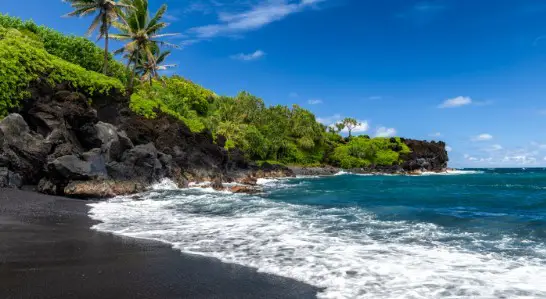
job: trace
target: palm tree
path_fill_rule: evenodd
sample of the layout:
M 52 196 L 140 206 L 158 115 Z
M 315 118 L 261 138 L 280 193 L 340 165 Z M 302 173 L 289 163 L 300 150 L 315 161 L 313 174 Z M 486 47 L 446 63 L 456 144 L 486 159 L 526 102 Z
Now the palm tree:
M 131 6 L 131 9 L 126 9 L 120 12 L 121 22 L 114 22 L 113 25 L 121 32 L 118 34 L 112 34 L 111 38 L 127 42 L 124 47 L 114 52 L 117 54 L 125 52 L 128 58 L 128 66 L 133 63 L 133 75 L 130 81 L 130 89 L 132 89 L 134 78 L 137 71 L 137 65 L 143 55 L 150 65 L 152 69 L 156 68 L 156 60 L 158 57 L 154 56 L 154 48 L 158 46 L 168 46 L 176 48 L 177 46 L 158 40 L 163 37 L 178 35 L 176 34 L 158 34 L 162 29 L 166 28 L 169 24 L 161 21 L 167 9 L 167 5 L 163 4 L 153 17 L 150 17 L 148 5 L 148 0 L 122 0 L 123 4 Z
M 166 51 L 162 52 L 158 46 L 154 46 L 156 47 L 152 47 L 153 61 L 150 60 L 145 53 L 140 53 L 138 61 L 136 65 L 136 72 L 140 77 L 142 82 L 150 81 L 149 82 L 151 86 L 153 83 L 153 79 L 161 80 L 159 73 L 159 71 L 167 70 L 168 68 L 175 67 L 175 64 L 162 64 L 165 60 L 171 53 L 171 51 Z
M 90 36 L 100 25 L 99 32 L 99 40 L 104 37 L 105 41 L 104 52 L 104 60 L 103 73 L 106 74 L 108 70 L 108 64 L 109 52 L 108 48 L 109 44 L 109 30 L 113 22 L 119 17 L 118 13 L 120 8 L 129 8 L 131 5 L 116 2 L 116 0 L 63 0 L 68 3 L 76 10 L 67 14 L 66 16 L 74 16 L 83 17 L 95 13 L 97 14 L 87 31 L 85 35 Z

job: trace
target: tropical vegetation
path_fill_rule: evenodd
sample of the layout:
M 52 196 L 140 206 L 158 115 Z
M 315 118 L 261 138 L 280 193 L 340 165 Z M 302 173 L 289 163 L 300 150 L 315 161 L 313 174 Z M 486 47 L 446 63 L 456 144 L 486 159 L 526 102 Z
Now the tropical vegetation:
M 400 138 L 370 138 L 366 136 L 353 136 L 355 129 L 361 125 L 355 118 L 347 118 L 328 126 L 321 124 L 310 111 L 297 105 L 291 107 L 279 105 L 267 106 L 261 98 L 244 91 L 233 97 L 219 95 L 189 80 L 176 75 L 166 76 L 160 73 L 173 65 L 166 63 L 171 52 L 165 48 L 177 47 L 164 40 L 173 34 L 163 33 L 168 24 L 162 21 L 168 7 L 164 4 L 155 14 L 150 13 L 147 0 L 67 0 L 74 10 L 68 15 L 79 16 L 94 15 L 88 33 L 99 28 L 99 38 L 105 38 L 105 48 L 102 49 L 86 38 L 66 35 L 28 21 L 0 14 L 0 118 L 12 111 L 16 111 L 21 101 L 29 97 L 29 87 L 38 79 L 53 84 L 64 82 L 89 95 L 104 94 L 114 91 L 127 94 L 130 109 L 146 118 L 157 118 L 162 112 L 184 122 L 193 132 L 210 131 L 214 137 L 223 136 L 222 146 L 229 150 L 237 148 L 243 151 L 248 159 L 261 162 L 307 165 L 331 164 L 345 168 L 357 168 L 375 165 L 393 165 L 401 163 L 410 150 Z M 108 39 L 115 39 L 126 44 L 113 54 L 120 55 L 120 60 L 116 60 L 109 52 Z M 341 132 L 348 132 L 348 137 L 341 137 Z

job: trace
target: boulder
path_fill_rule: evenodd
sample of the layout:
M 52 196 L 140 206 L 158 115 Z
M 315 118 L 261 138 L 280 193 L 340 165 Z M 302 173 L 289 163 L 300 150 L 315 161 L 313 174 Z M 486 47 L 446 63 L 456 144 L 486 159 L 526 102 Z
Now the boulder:
M 50 180 L 46 178 L 44 178 L 39 181 L 37 188 L 38 192 L 51 195 L 56 195 L 58 194 L 58 190 L 57 185 Z
M 211 184 L 210 186 L 215 190 L 217 191 L 221 191 L 225 190 L 225 186 L 224 188 L 221 178 L 216 178 Z
M 8 168 L 4 167 L 0 167 L 0 188 L 21 188 L 23 184 L 21 176 L 9 170 Z
M 119 162 L 115 161 L 108 163 L 107 166 L 108 174 L 112 179 L 124 181 L 129 180 L 134 180 L 150 184 L 170 175 L 168 172 L 172 165 L 165 165 L 162 163 L 170 163 L 171 159 L 168 155 L 158 152 L 153 143 L 147 143 L 149 144 L 137 146 L 125 152 Z
M 23 180 L 23 183 L 34 184 L 38 182 L 42 176 L 43 172 L 43 165 L 45 164 L 46 158 L 51 148 L 50 144 L 46 142 L 44 138 L 40 135 L 30 131 L 29 127 L 21 115 L 17 114 L 11 114 L 0 121 L 0 166 L 6 167 L 10 170 L 20 175 Z
M 247 176 L 239 180 L 239 183 L 247 185 L 256 186 L 257 184 L 257 179 L 255 177 L 249 176 Z
M 228 189 L 230 191 L 237 194 L 256 194 L 261 192 L 260 190 L 252 187 L 246 186 L 234 186 Z
M 48 164 L 49 175 L 56 179 L 63 181 L 82 180 L 104 179 L 108 177 L 108 175 L 105 162 L 100 149 L 95 149 L 79 156 L 71 155 L 63 156 L 54 160 L 54 161 Z
M 76 198 L 88 199 L 91 198 L 109 198 L 122 195 L 128 195 L 142 192 L 146 189 L 140 182 L 128 181 L 96 180 L 94 181 L 74 181 L 69 183 L 64 189 L 64 195 Z
M 124 152 L 134 147 L 133 143 L 127 136 L 125 132 L 119 131 L 116 127 L 111 124 L 99 122 L 95 126 L 96 138 L 99 140 L 100 146 L 107 162 L 119 160 Z

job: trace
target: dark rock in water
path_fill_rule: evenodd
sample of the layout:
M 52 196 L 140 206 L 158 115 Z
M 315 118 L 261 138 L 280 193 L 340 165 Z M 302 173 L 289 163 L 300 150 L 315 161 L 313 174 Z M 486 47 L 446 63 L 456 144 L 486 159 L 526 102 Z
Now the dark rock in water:
M 229 191 L 230 191 L 237 194 L 256 194 L 261 192 L 260 190 L 252 187 L 246 186 L 234 186 L 229 189 Z
M 404 157 L 401 157 L 406 161 L 401 165 L 404 170 L 409 171 L 413 171 L 417 170 L 424 171 L 441 171 L 446 169 L 449 160 L 447 151 L 446 150 L 446 144 L 443 142 L 439 142 L 431 141 L 433 142 L 405 139 L 401 140 L 410 148 L 412 152 Z
M 322 167 L 290 167 L 290 168 L 295 175 L 304 176 L 324 176 L 333 175 L 340 172 L 341 170 L 342 169 L 330 166 L 326 166 Z
M 21 188 L 23 184 L 21 176 L 9 170 L 8 168 L 4 167 L 0 167 L 0 188 Z
M 211 184 L 211 186 L 214 190 L 218 191 L 222 191 L 226 189 L 225 188 L 223 185 L 222 180 L 221 178 L 216 178 Z
M 0 121 L 0 166 L 6 167 L 10 170 L 20 175 L 23 179 L 23 183 L 30 184 L 34 184 L 38 182 L 43 175 L 43 166 L 51 147 L 49 143 L 46 142 L 42 136 L 31 131 L 21 115 L 17 114 L 11 114 Z
M 165 165 L 162 163 L 168 163 L 172 160 L 168 156 L 162 153 L 158 152 L 153 143 L 149 143 L 145 145 L 139 145 L 125 152 L 119 162 L 110 162 L 107 166 L 109 176 L 115 180 L 134 180 L 151 184 L 168 176 L 168 170 L 172 165 Z
M 248 185 L 255 186 L 257 185 L 257 180 L 256 178 L 251 176 L 247 176 L 240 180 L 239 179 L 239 183 Z
M 85 153 L 80 156 L 72 155 L 64 156 L 56 159 L 52 162 L 48 164 L 48 168 L 49 172 L 54 178 L 66 181 L 77 180 L 81 180 L 104 179 L 108 177 L 108 174 L 106 170 L 106 164 L 99 148 L 93 150 Z
M 109 198 L 121 195 L 128 195 L 142 192 L 146 189 L 140 182 L 128 181 L 96 180 L 94 181 L 74 181 L 69 183 L 64 189 L 64 195 L 72 197 L 85 199 L 92 198 Z

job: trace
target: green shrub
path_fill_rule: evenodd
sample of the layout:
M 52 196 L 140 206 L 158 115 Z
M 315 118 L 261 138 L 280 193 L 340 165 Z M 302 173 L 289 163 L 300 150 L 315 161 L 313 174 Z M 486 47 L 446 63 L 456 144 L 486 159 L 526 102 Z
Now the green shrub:
M 401 141 L 400 138 L 376 138 L 370 139 L 366 136 L 360 136 L 354 137 L 347 144 L 338 146 L 334 151 L 330 158 L 334 163 L 343 168 L 358 168 L 367 167 L 371 165 L 389 166 L 401 163 L 401 155 L 410 153 L 411 152 L 408 146 Z
M 39 26 L 32 21 L 26 21 L 0 13 L 0 27 L 16 29 L 27 35 L 32 35 L 43 43 L 44 48 L 47 52 L 64 60 L 80 66 L 88 70 L 98 72 L 102 72 L 104 59 L 104 50 L 93 43 L 93 42 L 83 37 L 69 35 L 65 35 L 59 32 L 44 26 Z M 125 66 L 110 56 L 109 61 L 109 75 L 117 78 L 125 83 L 128 77 Z
M 130 101 L 130 107 L 134 112 L 147 118 L 153 118 L 157 117 L 156 111 L 160 111 L 169 115 L 173 116 L 182 121 L 189 127 L 192 132 L 200 132 L 204 130 L 205 126 L 195 110 L 192 110 L 183 103 L 183 101 L 176 101 L 176 96 L 159 83 L 155 83 L 153 86 L 145 85 L 141 86 L 139 90 L 132 94 Z M 174 103 L 180 104 L 175 106 Z
M 7 29 L 0 26 L 0 117 L 6 116 L 7 110 L 18 106 L 19 101 L 29 96 L 28 88 L 30 84 L 40 78 L 44 79 L 51 84 L 66 82 L 91 96 L 97 93 L 106 94 L 113 89 L 124 90 L 123 84 L 119 80 L 94 72 L 86 70 L 80 66 L 73 64 L 48 53 L 42 46 L 41 42 L 15 29 Z

